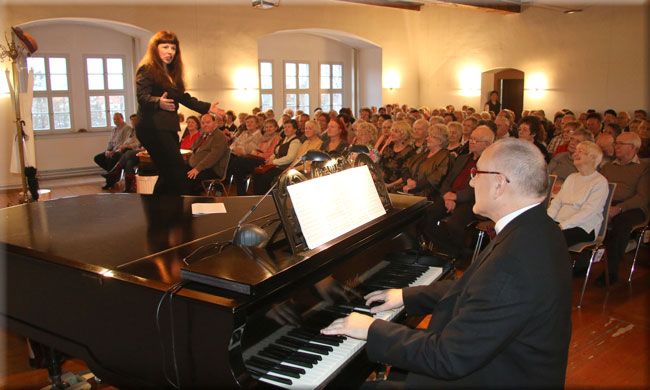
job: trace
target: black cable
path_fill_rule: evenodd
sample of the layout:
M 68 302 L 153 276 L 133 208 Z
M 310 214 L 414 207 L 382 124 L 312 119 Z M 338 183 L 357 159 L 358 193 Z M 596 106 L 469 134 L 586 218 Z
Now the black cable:
M 173 295 L 177 293 L 184 287 L 186 283 L 180 281 L 178 288 L 173 291 L 170 295 L 169 299 L 170 321 L 171 340 L 172 346 L 172 359 L 176 377 L 176 381 L 178 385 L 177 389 L 181 390 L 180 389 L 180 379 L 177 359 L 176 352 L 175 338 L 174 321 L 172 301 Z
M 157 305 L 155 317 L 155 324 L 159 339 L 162 352 L 163 364 L 163 372 L 164 376 L 168 383 L 176 389 L 180 389 L 180 383 L 176 384 L 169 378 L 165 364 L 166 360 L 166 350 L 162 333 L 160 326 L 160 310 L 165 299 L 167 295 L 170 295 L 170 310 L 171 308 L 171 296 L 185 285 L 186 281 L 182 281 L 175 284 L 166 290 L 163 294 Z M 172 325 L 172 344 L 174 343 L 173 326 L 173 316 L 171 316 L 170 321 Z M 178 370 L 176 364 L 175 355 L 174 357 L 174 361 L 176 373 L 176 378 L 178 382 Z

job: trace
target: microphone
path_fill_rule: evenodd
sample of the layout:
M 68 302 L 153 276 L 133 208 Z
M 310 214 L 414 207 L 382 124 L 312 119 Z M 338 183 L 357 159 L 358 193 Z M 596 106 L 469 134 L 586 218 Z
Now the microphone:
M 274 181 L 267 192 L 259 199 L 243 217 L 238 223 L 234 233 L 232 241 L 233 245 L 240 247 L 259 247 L 268 241 L 269 237 L 268 233 L 257 225 L 250 223 L 243 224 L 263 201 L 264 201 L 277 185 L 280 177 L 293 168 L 301 162 L 310 161 L 329 161 L 331 157 L 327 153 L 317 150 L 310 150 L 283 171 Z

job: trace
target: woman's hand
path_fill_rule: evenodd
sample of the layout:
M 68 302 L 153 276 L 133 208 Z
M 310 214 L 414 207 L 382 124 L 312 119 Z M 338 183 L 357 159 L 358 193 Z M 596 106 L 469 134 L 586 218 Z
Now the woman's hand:
M 209 112 L 219 116 L 225 116 L 226 111 L 222 109 L 217 107 L 217 106 L 219 103 L 220 102 L 216 101 L 212 103 L 211 104 Z
M 167 96 L 167 92 L 164 92 L 162 96 L 160 98 L 159 104 L 161 109 L 168 111 L 176 111 L 176 108 L 173 99 L 168 99 Z

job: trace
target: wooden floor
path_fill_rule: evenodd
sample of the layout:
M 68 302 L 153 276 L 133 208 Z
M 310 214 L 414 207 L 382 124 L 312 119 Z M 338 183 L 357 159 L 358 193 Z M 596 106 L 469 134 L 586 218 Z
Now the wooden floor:
M 626 283 L 633 253 L 628 253 L 619 270 L 621 280 L 608 290 L 596 287 L 590 281 L 586 291 L 582 309 L 577 309 L 578 296 L 584 279 L 574 279 L 573 304 L 573 330 L 569 354 L 566 383 L 568 389 L 598 388 L 605 389 L 650 389 L 650 248 L 645 244 L 641 249 L 632 283 Z M 0 389 L 40 389 L 49 384 L 46 370 L 33 370 L 29 367 L 24 338 L 4 329 L 0 329 Z M 55 183 L 41 183 L 41 187 L 51 189 L 51 199 L 99 193 L 120 192 L 119 185 L 108 191 L 101 190 L 102 181 L 90 179 L 83 184 Z M 15 205 L 18 201 L 18 191 L 0 192 L 0 207 Z M 77 372 L 87 369 L 81 360 L 71 359 L 63 366 L 64 370 Z M 111 386 L 93 384 L 94 389 L 111 389 Z M 603 266 L 597 263 L 593 275 L 599 275 Z

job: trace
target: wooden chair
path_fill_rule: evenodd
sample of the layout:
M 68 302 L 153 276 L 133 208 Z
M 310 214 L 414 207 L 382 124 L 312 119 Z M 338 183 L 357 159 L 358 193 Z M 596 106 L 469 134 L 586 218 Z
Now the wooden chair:
M 597 252 L 602 248 L 605 235 L 607 230 L 608 218 L 612 198 L 616 187 L 616 183 L 609 183 L 609 193 L 602 212 L 603 220 L 594 240 L 589 242 L 578 243 L 569 247 L 569 251 L 575 253 L 580 253 L 584 250 L 591 250 L 591 255 L 577 308 L 581 308 L 584 294 L 593 263 L 598 261 L 596 258 Z M 607 256 L 602 256 L 605 260 L 605 276 L 607 289 L 609 287 L 609 274 L 607 266 Z
M 221 186 L 222 194 L 228 195 L 224 182 L 227 178 L 226 176 L 231 154 L 229 148 L 226 156 L 227 160 L 223 171 L 219 174 L 219 178 L 215 179 L 207 180 L 202 180 L 201 184 L 207 196 L 216 196 L 217 188 Z
M 637 258 L 640 247 L 643 242 L 643 238 L 645 234 L 649 227 L 649 219 L 647 218 L 643 223 L 636 226 L 632 229 L 631 233 L 637 235 L 637 239 L 635 252 L 628 280 L 628 282 L 631 282 L 632 275 L 634 271 Z

